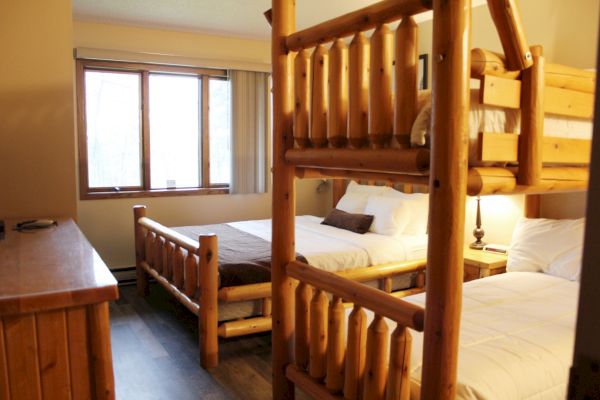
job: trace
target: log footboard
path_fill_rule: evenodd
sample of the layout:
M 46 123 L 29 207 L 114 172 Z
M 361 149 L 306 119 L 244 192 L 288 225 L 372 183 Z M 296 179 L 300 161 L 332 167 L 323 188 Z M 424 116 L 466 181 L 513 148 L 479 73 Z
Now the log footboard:
M 286 377 L 305 392 L 317 399 L 409 399 L 410 393 L 409 365 L 412 340 L 408 328 L 423 332 L 424 320 L 424 309 L 381 291 L 299 262 L 291 262 L 286 268 L 288 275 L 300 281 L 296 291 L 295 336 L 294 348 L 295 360 L 284 369 Z M 347 320 L 342 300 L 353 302 L 353 309 Z M 370 310 L 375 314 L 372 322 L 367 329 L 367 317 L 364 309 Z M 391 333 L 384 317 L 396 323 L 396 327 Z M 331 302 L 325 292 L 331 295 Z

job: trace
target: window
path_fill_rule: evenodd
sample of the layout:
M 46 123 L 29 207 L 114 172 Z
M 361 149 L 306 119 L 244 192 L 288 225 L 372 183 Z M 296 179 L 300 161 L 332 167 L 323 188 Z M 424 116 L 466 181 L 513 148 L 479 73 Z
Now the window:
M 212 193 L 228 193 L 231 176 L 231 88 L 226 71 L 220 70 L 101 61 L 77 60 L 79 128 L 80 188 L 82 199 Z

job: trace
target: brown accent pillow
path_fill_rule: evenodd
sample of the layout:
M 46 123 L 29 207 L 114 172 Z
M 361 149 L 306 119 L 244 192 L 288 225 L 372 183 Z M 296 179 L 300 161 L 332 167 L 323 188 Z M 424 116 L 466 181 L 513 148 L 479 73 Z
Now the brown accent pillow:
M 322 224 L 336 227 L 342 229 L 348 230 L 356 233 L 363 234 L 368 231 L 373 221 L 374 217 L 373 215 L 356 214 L 350 213 L 340 210 L 334 208 L 325 218 L 321 223 Z

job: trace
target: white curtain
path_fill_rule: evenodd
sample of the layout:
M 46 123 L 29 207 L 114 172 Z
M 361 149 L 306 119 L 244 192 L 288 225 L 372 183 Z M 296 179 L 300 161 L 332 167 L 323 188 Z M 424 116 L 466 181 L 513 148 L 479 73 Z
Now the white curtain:
M 231 193 L 237 194 L 250 193 L 262 193 L 267 191 L 268 184 L 269 146 L 268 140 L 270 127 L 269 110 L 269 74 L 261 72 L 237 71 L 230 71 L 232 96 L 232 166 Z

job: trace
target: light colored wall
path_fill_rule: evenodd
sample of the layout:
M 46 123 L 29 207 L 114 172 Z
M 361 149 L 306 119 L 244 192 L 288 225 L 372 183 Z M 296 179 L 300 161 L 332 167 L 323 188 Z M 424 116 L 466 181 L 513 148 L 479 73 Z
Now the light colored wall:
M 600 14 L 600 2 L 596 0 L 519 0 L 518 3 L 527 40 L 531 45 L 540 44 L 544 46 L 544 53 L 548 61 L 582 68 L 595 68 L 597 46 L 598 18 Z M 482 204 L 483 227 L 486 232 L 485 242 L 509 243 L 515 223 L 522 214 L 524 200 L 523 196 L 493 196 L 483 198 Z M 552 218 L 579 218 L 585 215 L 585 192 L 571 194 L 550 194 L 542 196 L 541 212 L 543 217 Z M 487 7 L 483 6 L 472 10 L 472 46 L 502 52 L 501 44 Z M 432 21 L 419 23 L 419 39 L 420 53 L 428 53 L 431 61 Z M 467 205 L 465 227 L 465 240 L 468 244 L 473 240 L 472 231 L 475 225 L 475 201 L 470 199 Z M 431 82 L 431 62 L 428 74 Z
M 76 197 L 73 80 L 71 1 L 67 0 L 0 1 L 0 45 L 1 51 L 0 71 L 0 217 L 62 216 L 76 217 Z
M 79 225 L 90 241 L 111 268 L 134 266 L 132 206 L 136 204 L 148 205 L 148 215 L 166 226 L 174 226 L 198 224 L 210 224 L 238 220 L 271 218 L 271 194 L 249 195 L 218 195 L 106 200 L 79 200 Z M 128 52 L 158 53 L 191 59 L 217 60 L 221 62 L 263 64 L 270 62 L 270 42 L 248 40 L 126 26 L 74 21 L 74 47 L 107 49 Z M 297 214 L 325 215 L 327 202 L 328 190 L 317 195 L 316 188 L 320 181 L 314 180 L 298 181 Z

